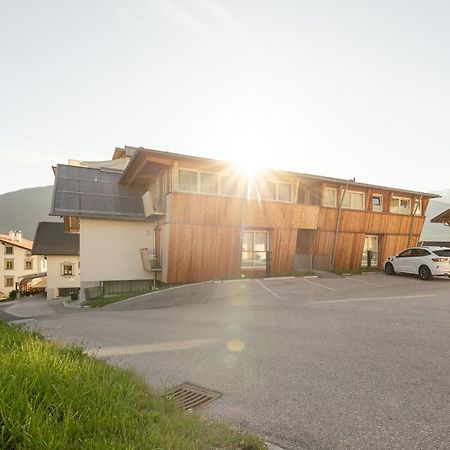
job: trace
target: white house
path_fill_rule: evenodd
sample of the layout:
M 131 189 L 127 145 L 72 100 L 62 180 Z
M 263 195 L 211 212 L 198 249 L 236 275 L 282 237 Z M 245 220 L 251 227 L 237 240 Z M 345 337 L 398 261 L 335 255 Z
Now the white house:
M 52 222 L 40 222 L 37 228 L 32 249 L 32 255 L 40 255 L 47 258 L 47 280 L 46 291 L 48 299 L 53 299 L 61 296 L 65 296 L 69 295 L 73 292 L 78 292 L 80 287 L 79 240 L 79 234 L 70 233 L 66 233 L 64 229 L 64 223 Z
M 0 234 L 0 256 L 2 260 L 0 266 L 0 296 L 7 296 L 12 290 L 16 289 L 17 285 L 23 277 L 46 272 L 47 268 L 45 258 L 42 256 L 32 255 L 31 250 L 34 242 L 23 238 L 21 231 L 11 231 L 6 235 Z

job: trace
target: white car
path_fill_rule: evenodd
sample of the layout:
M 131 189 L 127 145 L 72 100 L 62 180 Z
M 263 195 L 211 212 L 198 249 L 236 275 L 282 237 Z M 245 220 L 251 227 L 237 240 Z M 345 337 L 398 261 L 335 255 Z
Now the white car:
M 422 280 L 428 280 L 435 276 L 446 276 L 450 277 L 450 248 L 445 247 L 425 246 L 423 247 L 412 247 L 408 248 L 397 255 L 388 257 L 384 262 L 384 270 L 388 275 L 392 275 L 396 273 L 405 273 L 418 274 Z

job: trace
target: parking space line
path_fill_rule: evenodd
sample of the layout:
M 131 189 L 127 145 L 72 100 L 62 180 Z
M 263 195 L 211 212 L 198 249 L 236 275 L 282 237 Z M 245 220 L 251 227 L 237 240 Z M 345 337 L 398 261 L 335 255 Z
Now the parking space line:
M 379 287 L 384 287 L 381 285 L 376 283 L 370 282 L 372 281 L 363 280 L 359 278 L 354 278 L 351 276 L 346 276 L 345 279 L 355 282 L 359 282 L 374 286 Z
M 281 297 L 269 288 L 262 283 L 259 279 L 255 279 L 256 282 L 264 289 L 270 293 L 270 294 L 276 298 L 281 299 Z
M 337 289 L 329 287 L 320 283 L 313 281 L 312 281 L 309 279 L 304 279 L 305 282 L 315 285 L 319 287 L 324 288 L 328 290 L 335 291 L 337 291 Z
M 325 303 L 327 304 L 332 303 L 358 302 L 370 301 L 383 300 L 389 300 L 420 299 L 433 297 L 437 297 L 439 294 L 429 294 L 425 295 L 420 295 L 400 296 L 378 297 L 353 298 L 345 299 L 327 300 L 314 302 L 309 304 L 317 305 Z

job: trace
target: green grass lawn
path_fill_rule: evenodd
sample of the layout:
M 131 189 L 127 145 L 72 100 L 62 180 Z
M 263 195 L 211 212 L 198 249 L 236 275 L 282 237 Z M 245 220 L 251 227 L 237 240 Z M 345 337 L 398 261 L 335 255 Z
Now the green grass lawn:
M 101 298 L 90 300 L 85 305 L 94 308 L 100 307 L 113 303 L 120 301 L 150 292 L 131 292 L 133 293 L 119 294 Z
M 110 366 L 104 362 L 88 356 L 80 348 L 59 346 L 34 333 L 11 327 L 0 320 L 0 449 L 5 450 L 27 450 L 42 449 L 63 450 L 78 449 L 104 450 L 140 449 L 183 450 L 206 449 L 253 450 L 266 448 L 260 440 L 247 434 L 242 434 L 226 425 L 198 415 L 179 410 L 173 403 L 158 396 L 134 374 L 129 371 Z

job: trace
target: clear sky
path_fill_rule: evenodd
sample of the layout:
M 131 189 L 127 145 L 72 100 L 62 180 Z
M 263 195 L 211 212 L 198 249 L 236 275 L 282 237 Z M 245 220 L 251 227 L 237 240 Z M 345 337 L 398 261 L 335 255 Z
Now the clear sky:
M 444 0 L 263 1 L 259 0 L 38 0 L 0 0 L 0 193 L 54 182 L 50 165 L 67 162 L 68 158 L 95 160 L 110 159 L 115 146 L 131 145 L 222 159 L 254 159 L 267 166 L 416 190 L 436 190 L 450 188 L 450 1 Z

